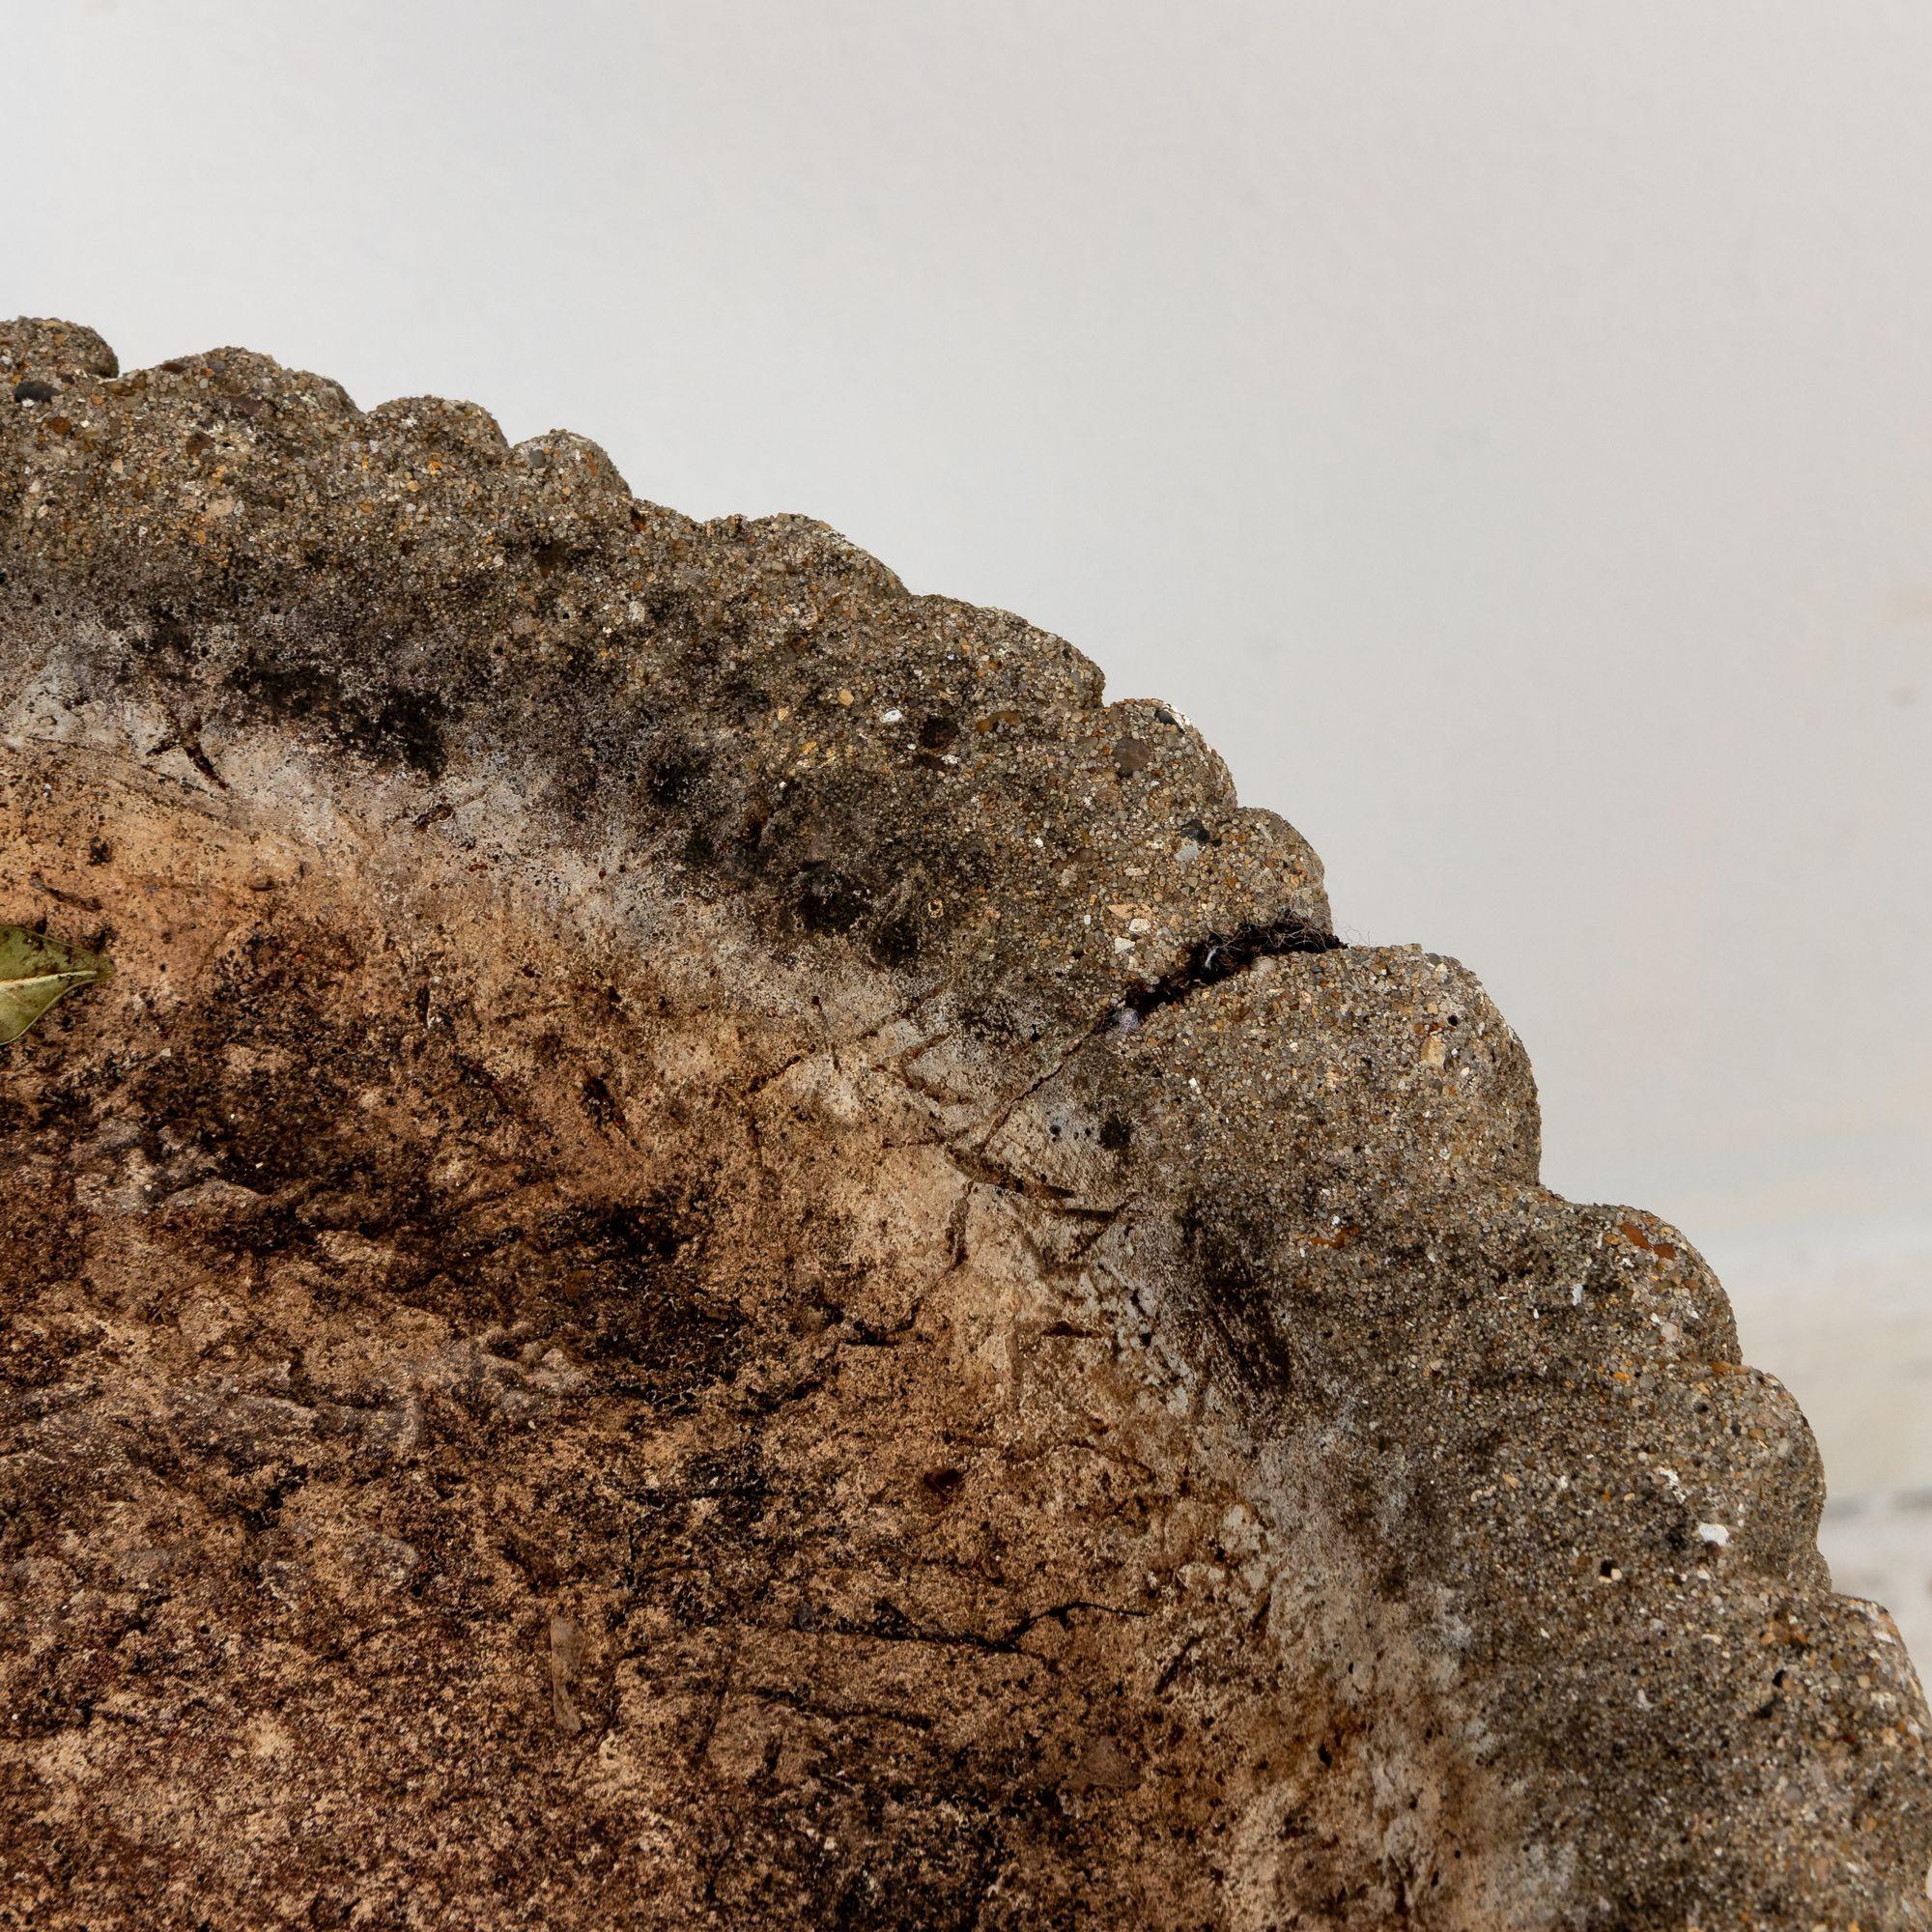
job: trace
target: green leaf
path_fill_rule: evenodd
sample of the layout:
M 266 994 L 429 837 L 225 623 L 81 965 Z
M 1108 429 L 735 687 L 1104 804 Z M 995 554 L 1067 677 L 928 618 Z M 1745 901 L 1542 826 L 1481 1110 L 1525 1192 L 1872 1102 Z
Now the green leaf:
M 111 969 L 104 958 L 17 926 L 0 925 L 0 1047 L 13 1043 L 71 989 L 103 980 Z

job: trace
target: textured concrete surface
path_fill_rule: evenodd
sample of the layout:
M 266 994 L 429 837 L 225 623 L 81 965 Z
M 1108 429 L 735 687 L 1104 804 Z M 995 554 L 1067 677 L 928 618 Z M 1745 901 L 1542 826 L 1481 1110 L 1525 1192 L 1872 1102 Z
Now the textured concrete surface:
M 1831 1485 L 1819 1537 L 1838 1589 L 1887 1604 L 1913 1657 L 1932 1657 L 1932 1223 L 1907 1221 L 1861 1246 L 1833 1228 L 1808 1244 L 1780 1240 L 1729 1285 L 1736 1299 L 1746 1353 L 1781 1374 L 1799 1395 L 1823 1447 Z
M 1014 617 L 922 596 L 808 520 L 697 524 L 631 497 L 596 445 L 560 434 L 511 448 L 476 407 L 415 398 L 360 413 L 335 384 L 230 349 L 126 376 L 86 329 L 24 322 L 0 330 L 0 919 L 107 955 L 113 977 L 66 1000 L 0 1059 L 0 1294 L 7 1309 L 0 1923 L 26 1926 L 1903 1926 L 1927 1924 L 1932 1796 L 1922 1694 L 1886 1613 L 1834 1593 L 1815 1545 L 1823 1485 L 1808 1429 L 1781 1385 L 1741 1364 L 1725 1297 L 1684 1236 L 1634 1208 L 1573 1206 L 1539 1185 L 1536 1095 L 1521 1046 L 1463 966 L 1414 948 L 1336 948 L 1318 862 L 1284 821 L 1241 807 L 1214 753 L 1159 703 L 1104 704 L 1093 667 Z

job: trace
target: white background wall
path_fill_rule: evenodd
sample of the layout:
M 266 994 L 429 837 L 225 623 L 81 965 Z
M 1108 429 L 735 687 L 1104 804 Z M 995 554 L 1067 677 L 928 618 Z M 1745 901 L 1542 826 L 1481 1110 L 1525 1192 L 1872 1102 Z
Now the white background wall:
M 1422 939 L 1475 965 L 1530 1044 L 1543 1088 L 1550 1180 L 1579 1197 L 1634 1199 L 1678 1221 L 1726 1276 L 1753 1353 L 1795 1385 L 1848 1495 L 1932 1490 L 1932 10 L 1921 0 L 658 0 L 342 1 L 0 0 L 0 306 L 91 322 L 131 365 L 232 341 L 337 376 L 363 404 L 427 389 L 484 401 L 514 438 L 567 425 L 604 441 L 638 492 L 696 513 L 807 509 L 927 587 L 1018 610 L 1098 659 L 1114 691 L 1178 702 L 1225 752 L 1249 800 L 1282 809 L 1324 853 L 1342 930 L 1362 940 Z M 1843 1583 L 1883 1582 L 1932 1655 L 1932 1511 L 1907 1499 L 1832 1527 Z

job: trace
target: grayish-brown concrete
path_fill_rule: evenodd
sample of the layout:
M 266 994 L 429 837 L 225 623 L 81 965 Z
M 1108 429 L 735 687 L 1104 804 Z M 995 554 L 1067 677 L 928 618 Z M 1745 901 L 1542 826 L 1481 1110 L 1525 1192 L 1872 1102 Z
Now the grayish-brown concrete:
M 23 322 L 0 330 L 0 915 L 112 961 L 0 1058 L 0 1293 L 5 1330 L 0 1925 L 1203 1927 L 1924 1925 L 1932 1820 L 1923 1699 L 1884 1612 L 1833 1595 L 1814 1543 L 1822 1482 L 1807 1428 L 1781 1386 L 1740 1364 L 1725 1297 L 1683 1236 L 1636 1208 L 1573 1207 L 1538 1185 L 1534 1085 L 1518 1040 L 1463 966 L 1411 948 L 1334 948 L 1318 862 L 1286 823 L 1238 806 L 1221 761 L 1158 703 L 1103 704 L 1092 666 L 1012 616 L 908 595 L 887 570 L 807 520 L 697 524 L 633 498 L 595 445 L 560 434 L 509 449 L 480 409 L 420 398 L 361 414 L 335 384 L 230 349 L 125 377 L 88 330 Z

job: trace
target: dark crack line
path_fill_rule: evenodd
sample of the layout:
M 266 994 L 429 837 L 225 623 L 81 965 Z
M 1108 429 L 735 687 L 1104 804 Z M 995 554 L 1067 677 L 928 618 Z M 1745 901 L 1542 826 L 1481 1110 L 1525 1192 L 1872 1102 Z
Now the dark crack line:
M 1264 958 L 1299 954 L 1319 954 L 1346 948 L 1346 941 L 1285 909 L 1268 922 L 1247 922 L 1226 934 L 1208 934 L 1195 942 L 1184 964 L 1158 979 L 1128 987 L 1119 1002 L 998 1113 L 973 1145 L 973 1152 L 982 1158 L 1018 1111 L 1038 1093 L 1058 1078 L 1080 1054 L 1098 1040 L 1133 1032 L 1151 1013 L 1243 973 Z
M 805 1628 L 801 1634 L 919 1647 L 967 1650 L 1024 1659 L 1032 1662 L 1050 1665 L 1051 1661 L 1020 1648 L 1024 1639 L 1042 1623 L 1055 1622 L 1069 1631 L 1071 1615 L 1079 1611 L 1129 1620 L 1145 1620 L 1152 1615 L 1151 1610 L 1130 1608 L 1085 1599 L 1073 1599 L 1020 1617 L 1002 1632 L 990 1633 L 938 1629 L 915 1625 L 888 1602 L 884 1606 L 895 1620 L 869 1624 L 838 1616 Z
M 1151 981 L 1130 988 L 1121 1007 L 1140 1021 L 1161 1008 L 1179 1003 L 1196 991 L 1236 977 L 1264 958 L 1296 954 L 1317 954 L 1346 948 L 1344 940 L 1285 910 L 1270 921 L 1246 923 L 1227 934 L 1210 934 L 1195 942 L 1185 964 Z

